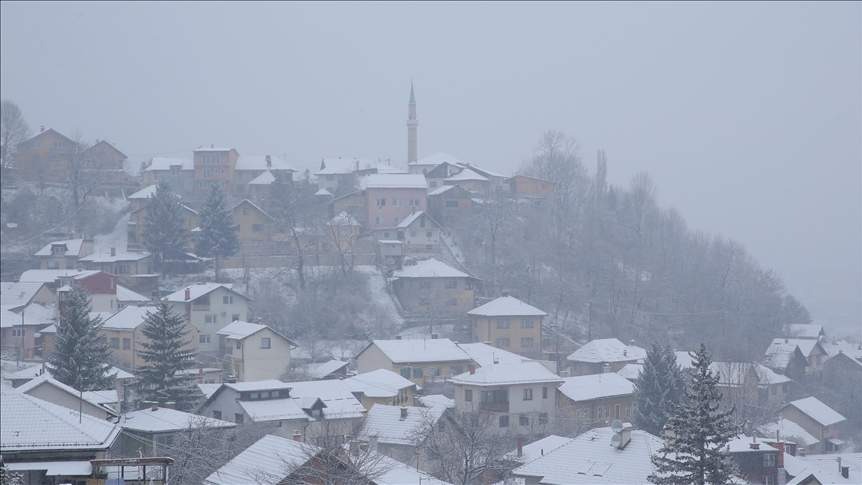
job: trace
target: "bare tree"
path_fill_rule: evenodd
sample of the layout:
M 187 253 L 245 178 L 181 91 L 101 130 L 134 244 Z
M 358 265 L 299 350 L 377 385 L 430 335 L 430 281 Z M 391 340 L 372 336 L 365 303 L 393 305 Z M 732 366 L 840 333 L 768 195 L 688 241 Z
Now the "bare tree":
M 324 485 L 370 485 L 392 468 L 392 461 L 377 451 L 372 443 L 351 439 L 351 433 L 344 433 L 345 427 L 337 423 L 321 422 L 315 438 L 302 444 L 302 458 L 292 463 L 285 463 L 288 476 L 285 482 L 289 484 L 297 484 L 314 483 Z
M 13 102 L 9 100 L 3 100 L 0 104 L 0 158 L 3 168 L 8 168 L 11 164 L 11 156 L 15 151 L 17 145 L 29 137 L 30 131 L 28 126 L 19 107 Z

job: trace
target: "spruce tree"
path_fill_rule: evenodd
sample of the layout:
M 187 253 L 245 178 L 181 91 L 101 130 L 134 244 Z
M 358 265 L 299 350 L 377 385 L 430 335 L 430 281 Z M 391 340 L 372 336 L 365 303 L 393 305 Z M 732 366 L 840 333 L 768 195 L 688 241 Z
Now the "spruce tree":
M 215 258 L 216 277 L 218 277 L 219 263 L 220 258 L 232 256 L 239 250 L 239 244 L 237 233 L 237 226 L 233 224 L 232 215 L 225 206 L 224 194 L 218 186 L 213 186 L 206 202 L 200 213 L 200 229 L 195 242 L 197 255 Z
M 733 409 L 721 411 L 721 394 L 717 387 L 719 376 L 710 372 L 711 357 L 702 343 L 699 350 L 693 354 L 693 375 L 686 388 L 684 401 L 674 409 L 663 430 L 664 446 L 651 457 L 656 472 L 649 476 L 650 482 L 661 485 L 699 485 L 728 483 L 735 472 L 734 464 L 724 448 L 728 442 L 739 434 L 740 428 L 732 421 Z
M 144 366 L 138 370 L 138 388 L 140 400 L 155 402 L 165 406 L 170 402 L 172 407 L 182 410 L 190 409 L 196 400 L 193 376 L 179 372 L 192 368 L 194 364 L 194 353 L 188 349 L 188 342 L 185 338 L 188 333 L 183 317 L 173 312 L 166 304 L 161 303 L 155 311 L 147 314 L 142 329 L 143 335 L 149 339 L 141 344 L 142 348 L 139 353 L 145 362 Z
M 667 421 L 672 409 L 682 401 L 685 391 L 685 382 L 681 370 L 676 361 L 676 356 L 669 346 L 662 346 L 654 344 L 647 353 L 643 368 L 638 378 L 635 382 L 635 423 L 638 427 L 655 435 L 660 435 L 662 429 Z
M 157 187 L 156 192 L 147 205 L 144 223 L 145 227 L 143 233 L 143 244 L 152 255 L 154 264 L 158 270 L 162 270 L 164 262 L 167 258 L 181 254 L 186 250 L 188 238 L 188 232 L 183 219 L 179 196 L 173 193 L 167 185 L 163 183 Z
M 49 358 L 52 376 L 58 380 L 80 391 L 102 390 L 112 387 L 112 378 L 108 375 L 111 352 L 105 339 L 99 333 L 102 321 L 98 318 L 91 318 L 88 294 L 78 287 L 73 287 L 62 300 L 59 321 L 57 325 L 55 352 Z

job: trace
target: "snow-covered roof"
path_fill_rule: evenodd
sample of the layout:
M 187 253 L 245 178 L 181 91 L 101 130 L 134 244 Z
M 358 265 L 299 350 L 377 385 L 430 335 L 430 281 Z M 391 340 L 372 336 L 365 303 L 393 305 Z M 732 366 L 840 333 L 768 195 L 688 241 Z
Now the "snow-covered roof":
M 793 456 L 785 453 L 785 462 L 788 456 L 793 464 L 785 467 L 789 473 L 793 467 L 793 480 L 787 482 L 788 484 L 807 483 L 812 482 L 802 482 L 797 480 L 812 474 L 817 477 L 818 481 L 824 485 L 858 483 L 862 474 L 862 452 L 849 453 L 810 454 L 803 456 Z M 843 466 L 849 467 L 849 477 L 845 479 L 841 474 L 837 465 L 838 461 Z
M 792 344 L 796 344 L 799 348 L 805 358 L 809 358 L 815 348 L 821 347 L 819 341 L 815 339 L 803 338 L 797 338 L 795 339 L 786 339 Z M 825 353 L 825 349 L 823 352 Z
M 322 379 L 343 368 L 349 365 L 349 362 L 336 359 L 332 359 L 325 362 L 308 365 L 307 372 L 309 376 L 315 379 Z
M 420 260 L 411 265 L 405 265 L 400 269 L 393 272 L 393 278 L 473 278 L 472 276 L 457 269 L 435 258 Z
M 157 312 L 157 307 L 153 305 L 147 305 L 145 306 L 127 306 L 103 320 L 103 328 L 107 329 L 124 330 L 131 330 L 136 328 L 144 323 L 148 314 Z
M 509 176 L 498 173 L 484 169 L 473 164 L 468 162 L 464 162 L 457 164 L 462 167 L 469 168 L 483 176 L 490 178 L 507 178 Z
M 105 389 L 107 390 L 86 391 L 82 393 L 85 400 L 104 406 L 110 406 L 119 403 L 119 395 L 116 389 Z
M 319 196 L 332 196 L 332 193 L 328 190 L 325 188 L 321 188 L 317 191 L 316 191 L 314 195 Z
M 164 300 L 170 302 L 180 302 L 193 301 L 219 288 L 223 288 L 235 294 L 247 299 L 247 297 L 238 292 L 234 289 L 232 284 L 222 283 L 200 283 L 187 286 L 176 291 L 164 297 Z M 189 298 L 185 299 L 185 294 L 186 290 L 189 290 Z
M 727 451 L 731 453 L 741 453 L 755 451 L 751 447 L 751 443 L 757 443 L 759 451 L 778 451 L 777 449 L 767 443 L 763 442 L 763 441 L 751 436 L 740 435 L 731 439 L 726 445 Z
M 242 170 L 296 170 L 284 158 L 274 155 L 270 155 L 271 166 L 268 166 L 266 161 L 267 155 L 251 155 L 241 154 L 236 163 L 235 170 Z
M 86 460 L 45 461 L 40 461 L 24 462 L 17 461 L 3 464 L 8 470 L 17 471 L 44 471 L 44 476 L 49 477 L 64 476 L 87 477 L 92 474 L 92 465 L 90 461 Z
M 470 168 L 464 167 L 460 172 L 445 179 L 446 182 L 471 181 L 476 181 L 487 182 L 489 179 L 480 174 Z
M 396 227 L 399 229 L 406 229 L 420 218 L 426 212 L 420 210 L 410 214 L 401 221 Z M 427 219 L 431 220 L 434 225 L 438 225 L 429 217 Z
M 417 161 L 409 162 L 410 165 L 438 165 L 445 162 L 454 165 L 460 165 L 464 162 L 451 154 L 441 152 L 437 152 L 422 158 Z
M 64 270 L 48 269 L 31 269 L 23 272 L 19 278 L 19 282 L 30 282 L 53 283 L 58 279 L 64 277 L 69 277 L 73 278 L 82 276 L 88 276 L 96 273 L 99 271 L 91 270 L 65 269 Z
M 50 373 L 50 368 L 48 363 L 41 365 L 36 365 L 15 372 L 6 376 L 7 379 L 14 380 L 32 379 L 46 373 Z M 116 379 L 130 379 L 134 378 L 134 375 L 119 368 L 111 366 L 105 374 L 112 376 Z
M 205 399 L 209 399 L 222 385 L 221 383 L 198 383 L 197 386 L 198 388 L 205 397 Z
M 128 251 L 116 251 L 112 256 L 109 251 L 100 251 L 79 259 L 84 262 L 104 263 L 108 263 L 122 261 L 139 261 L 148 257 L 150 257 L 150 253 L 146 252 Z
M 629 380 L 615 373 L 603 373 L 599 374 L 584 375 L 564 378 L 564 383 L 558 388 L 561 393 L 571 400 L 577 402 L 619 396 L 630 395 L 634 393 L 634 384 Z
M 360 179 L 360 187 L 363 189 L 388 188 L 408 188 L 427 189 L 427 182 L 423 174 L 397 173 L 377 173 L 370 174 Z
M 546 437 L 522 446 L 520 458 L 516 449 L 506 454 L 505 458 L 512 460 L 517 460 L 523 463 L 528 463 L 540 457 L 550 453 L 562 446 L 567 444 L 575 438 L 554 435 L 550 435 Z
M 194 164 L 192 159 L 169 157 L 153 157 L 150 161 L 147 167 L 142 170 L 145 171 L 149 171 L 170 170 L 172 166 L 180 166 L 182 170 L 194 170 Z
M 450 378 L 449 381 L 455 384 L 482 386 L 488 386 L 542 383 L 558 383 L 564 381 L 561 377 L 553 373 L 540 363 L 535 361 L 527 361 L 518 363 L 502 364 L 494 364 L 478 368 L 471 372 L 466 372 Z
M 85 239 L 75 239 L 52 241 L 44 246 L 33 255 L 36 256 L 52 256 L 51 247 L 57 245 L 65 245 L 67 249 L 64 255 L 67 256 L 79 256 Z
M 65 384 L 53 378 L 50 373 L 45 373 L 19 386 L 16 390 L 21 393 L 30 395 L 30 391 L 42 386 L 50 386 L 64 392 L 76 402 L 81 399 L 90 404 L 115 414 L 117 413 L 111 408 L 107 407 L 106 397 L 99 394 L 93 394 L 93 391 L 80 393 L 79 390 Z M 115 390 L 114 399 L 111 403 L 117 403 Z
M 797 350 L 798 346 L 796 344 L 782 338 L 775 338 L 770 344 L 766 351 L 762 363 L 767 366 L 774 369 L 785 369 L 790 362 L 793 353 Z
M 501 296 L 475 308 L 467 312 L 469 315 L 494 317 L 499 316 L 546 316 L 547 313 L 512 296 Z
M 444 362 L 457 361 L 455 362 L 471 361 L 470 357 L 452 341 L 445 339 L 411 339 L 373 340 L 371 345 L 375 345 L 388 359 L 394 363 Z
M 48 325 L 55 321 L 55 309 L 53 305 L 44 305 L 37 303 L 31 303 L 24 307 L 0 306 L 0 328 L 9 328 L 24 325 Z
M 266 380 L 250 381 L 231 383 L 222 383 L 223 386 L 238 392 L 253 391 L 261 391 L 289 389 L 292 385 L 276 379 L 268 379 Z
M 693 360 L 690 351 L 675 351 L 676 362 L 680 367 L 682 369 L 689 369 L 693 367 Z
M 646 352 L 643 348 L 632 345 L 627 345 L 615 338 L 605 338 L 592 340 L 568 356 L 567 359 L 571 361 L 595 363 L 635 361 L 646 358 Z
M 308 420 L 309 416 L 300 406 L 300 400 L 291 398 L 240 401 L 236 401 L 253 422 L 262 422 L 288 420 Z
M 343 157 L 339 156 L 337 157 L 324 157 L 322 161 L 323 168 L 314 173 L 316 175 L 327 175 L 350 174 L 357 170 L 371 170 L 376 169 L 376 162 L 370 159 L 363 157 L 351 157 L 347 156 Z
M 150 301 L 150 298 L 140 294 L 124 286 L 118 284 L 116 287 L 116 294 L 118 301 L 123 302 L 136 302 L 141 303 Z
M 342 381 L 352 392 L 361 393 L 368 397 L 379 398 L 388 398 L 397 396 L 400 390 L 416 386 L 416 384 L 400 375 L 387 369 L 378 369 L 353 376 Z
M 202 427 L 215 428 L 225 428 L 236 427 L 234 423 L 189 413 L 169 408 L 158 407 L 154 409 L 150 408 L 129 412 L 124 415 L 121 425 L 124 429 L 153 433 L 173 432 Z
M 132 194 L 126 197 L 129 199 L 141 199 L 145 200 L 150 198 L 154 196 L 158 188 L 158 184 L 153 184 L 139 190 Z
M 45 284 L 41 282 L 2 282 L 0 285 L 0 306 L 13 308 L 22 306 L 28 304 L 32 299 Z
M 797 338 L 816 339 L 820 338 L 823 333 L 823 326 L 818 324 L 790 324 L 787 328 L 787 335 L 790 337 Z
M 630 363 L 623 366 L 617 373 L 619 375 L 631 381 L 637 380 L 639 377 L 643 369 L 644 364 L 634 363 Z
M 455 408 L 455 403 L 454 399 L 452 399 L 442 394 L 435 394 L 431 395 L 420 396 L 417 398 L 420 404 L 423 406 L 431 408 L 434 407 L 440 407 L 448 409 Z
M 833 357 L 839 353 L 843 353 L 857 360 L 862 360 L 862 343 L 855 343 L 844 340 L 834 342 L 821 344 L 824 349 L 830 357 Z
M 273 435 L 266 435 L 244 450 L 206 478 L 205 483 L 209 485 L 230 485 L 243 484 L 276 485 L 289 476 L 291 470 L 302 466 L 313 457 L 316 452 L 317 448 L 313 445 Z
M 755 363 L 754 368 L 758 376 L 758 381 L 760 385 L 769 385 L 786 383 L 793 381 L 789 377 L 776 373 L 771 369 L 763 365 Z
M 818 423 L 823 426 L 827 426 L 847 420 L 845 417 L 815 397 L 810 396 L 805 398 L 793 401 L 785 405 L 785 407 L 794 407 Z
M 642 430 L 631 430 L 631 440 L 627 446 L 621 450 L 609 445 L 614 432 L 608 426 L 591 430 L 574 438 L 558 447 L 514 470 L 515 476 L 530 477 L 538 477 L 537 482 L 548 485 L 599 484 L 618 484 L 637 485 L 649 483 L 647 477 L 655 471 L 650 456 L 663 445 L 661 439 Z
M 275 182 L 276 178 L 269 170 L 266 170 L 247 183 L 250 185 L 269 185 Z
M 325 418 L 332 419 L 362 418 L 366 410 L 341 380 L 316 380 L 313 381 L 290 382 L 290 396 L 301 401 L 301 407 L 310 406 L 315 399 L 320 399 L 326 406 L 323 412 Z
M 429 191 L 427 195 L 430 196 L 435 196 L 440 195 L 456 187 L 455 185 L 442 185 L 442 186 L 435 188 L 434 189 Z
M 757 380 L 757 384 L 762 385 L 767 385 L 780 384 L 792 381 L 787 377 L 776 373 L 767 367 L 760 364 L 744 362 L 717 362 L 711 362 L 710 369 L 713 373 L 718 375 L 720 384 L 726 386 L 742 386 L 746 384 L 746 375 L 753 373 Z
M 103 450 L 109 448 L 116 438 L 120 428 L 111 422 L 72 410 L 22 393 L 14 389 L 3 388 L 0 398 L 0 451 L 7 453 L 19 451 L 57 451 L 81 449 L 90 449 Z
M 241 340 L 251 336 L 256 333 L 269 327 L 266 325 L 259 324 L 242 321 L 234 321 L 224 327 L 215 333 L 222 335 L 227 338 Z
M 358 436 L 365 439 L 377 437 L 378 443 L 387 444 L 415 446 L 421 440 L 421 436 L 429 426 L 433 426 L 440 419 L 446 408 L 442 407 L 431 408 L 408 406 L 403 407 L 379 404 L 375 404 L 368 413 L 364 424 Z M 402 409 L 406 409 L 406 417 L 402 418 Z
M 331 226 L 361 226 L 357 219 L 347 212 L 342 210 L 341 212 L 329 220 L 327 224 Z
M 479 343 L 461 343 L 457 344 L 468 356 L 480 366 L 486 366 L 495 364 L 515 364 L 531 359 L 512 352 L 494 347 L 485 343 L 477 342 Z
M 790 440 L 804 447 L 813 446 L 821 441 L 806 431 L 806 430 L 796 423 L 788 419 L 780 418 L 776 421 L 767 423 L 757 428 L 757 431 L 764 437 L 770 439 L 775 439 L 776 431 L 782 440 Z
M 372 457 L 370 461 L 379 463 L 382 472 L 374 478 L 373 482 L 377 485 L 453 485 L 448 482 L 440 480 L 424 472 L 417 470 L 416 467 L 408 465 L 384 455 L 379 455 L 379 461 L 377 457 Z

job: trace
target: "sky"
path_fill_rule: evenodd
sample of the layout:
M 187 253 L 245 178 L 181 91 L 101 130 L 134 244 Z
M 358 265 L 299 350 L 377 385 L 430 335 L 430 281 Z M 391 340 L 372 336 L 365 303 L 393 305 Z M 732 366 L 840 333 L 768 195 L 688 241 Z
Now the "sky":
M 679 209 L 691 227 L 741 241 L 761 264 L 774 270 L 811 311 L 815 319 L 838 331 L 862 332 L 862 5 L 858 2 L 818 3 L 362 3 L 47 3 L 0 3 L 0 91 L 20 106 L 34 131 L 43 126 L 113 142 L 136 163 L 156 154 L 186 155 L 199 145 L 230 145 L 245 153 L 285 155 L 301 167 L 313 167 L 323 156 L 359 155 L 405 163 L 407 99 L 411 80 L 415 83 L 418 108 L 420 156 L 443 151 L 499 171 L 513 172 L 532 154 L 544 130 L 557 129 L 577 139 L 585 165 L 593 167 L 597 148 L 607 151 L 610 181 L 625 185 L 636 172 L 648 171 L 657 186 L 661 204 Z

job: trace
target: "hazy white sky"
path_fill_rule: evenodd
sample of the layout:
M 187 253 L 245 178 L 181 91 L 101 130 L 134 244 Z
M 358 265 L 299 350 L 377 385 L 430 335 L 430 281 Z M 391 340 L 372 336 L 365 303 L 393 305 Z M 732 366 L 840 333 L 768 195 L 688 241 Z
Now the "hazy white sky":
M 861 3 L 600 3 L 377 3 L 373 4 L 183 3 L 105 3 L 2 3 L 2 96 L 18 102 L 34 130 L 40 125 L 112 141 L 135 161 L 157 153 L 189 153 L 194 146 L 211 143 L 234 146 L 241 152 L 286 154 L 305 167 L 332 153 L 383 156 L 402 163 L 406 153 L 405 116 L 410 78 L 416 82 L 420 127 L 420 156 L 441 150 L 508 172 L 529 155 L 544 129 L 559 129 L 577 138 L 590 167 L 597 147 L 607 150 L 612 182 L 625 183 L 636 171 L 649 171 L 658 186 L 662 203 L 679 208 L 692 227 L 723 234 L 743 242 L 763 264 L 775 269 L 818 319 L 861 331 L 862 323 L 862 13 Z

